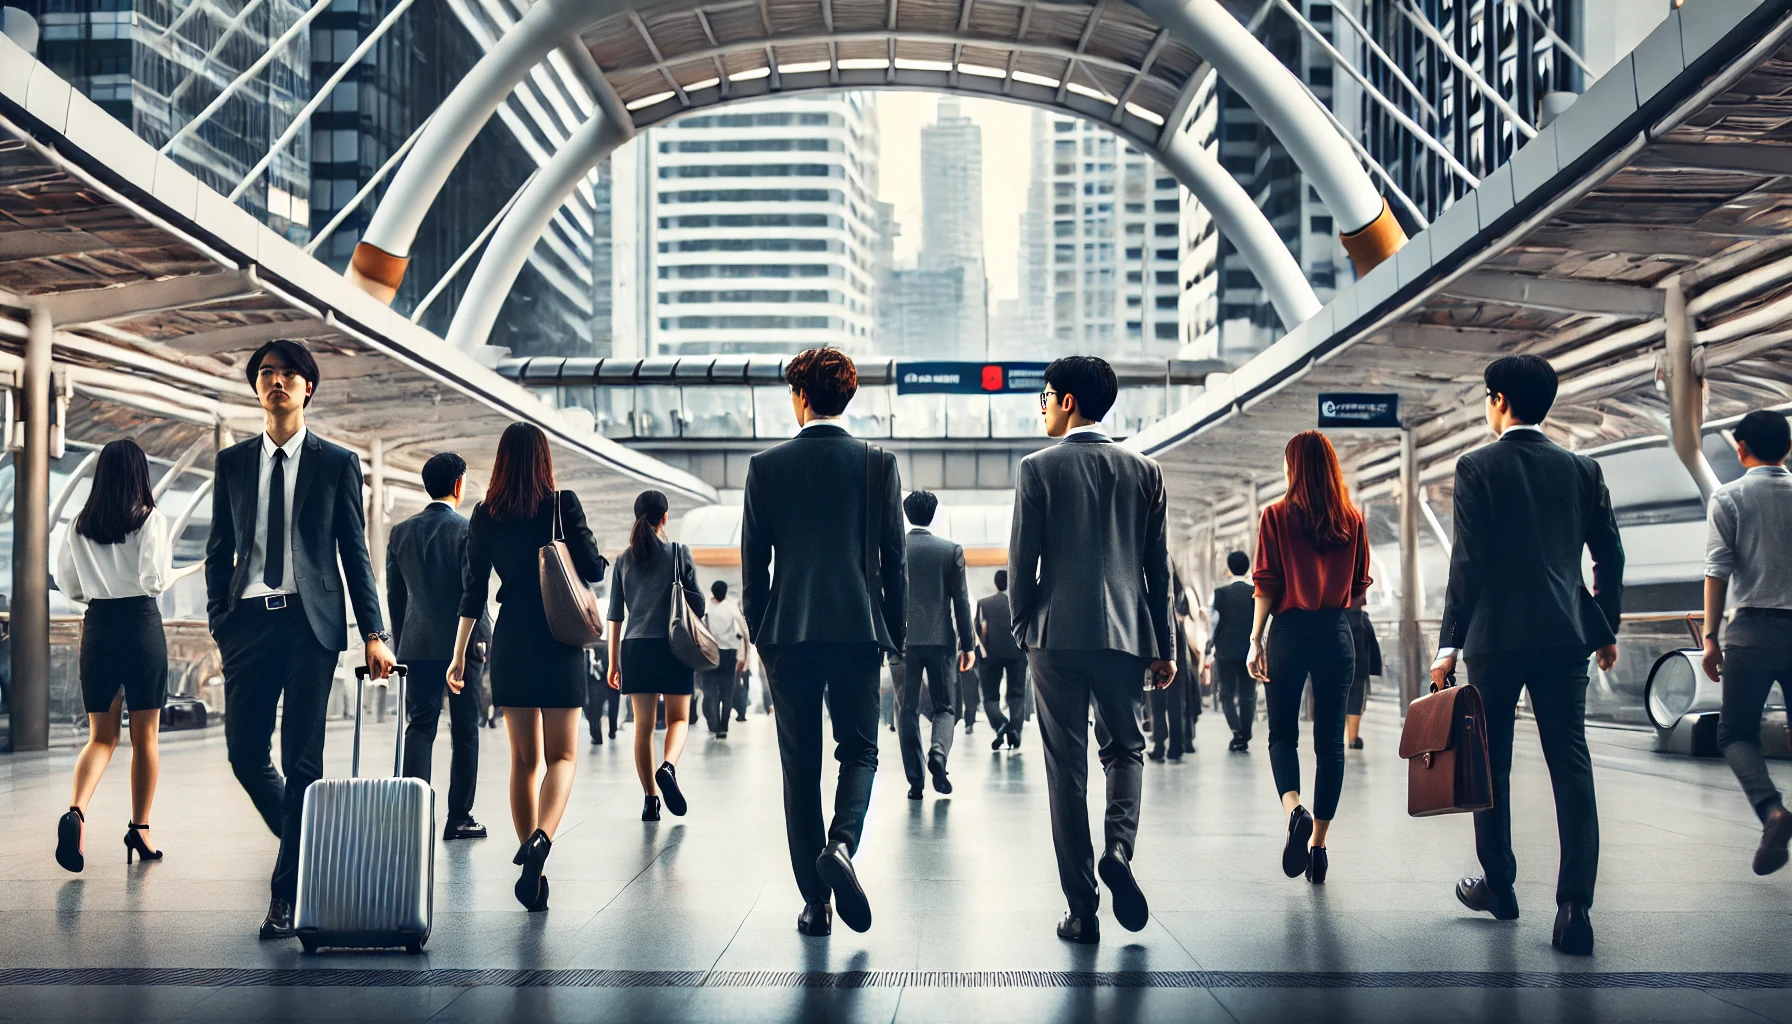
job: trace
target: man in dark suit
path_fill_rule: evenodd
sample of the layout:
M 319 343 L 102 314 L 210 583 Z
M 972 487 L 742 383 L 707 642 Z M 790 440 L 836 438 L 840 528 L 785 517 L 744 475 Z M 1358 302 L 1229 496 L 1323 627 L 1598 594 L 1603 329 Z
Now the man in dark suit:
M 1246 663 L 1254 615 L 1255 589 L 1249 578 L 1251 567 L 1250 557 L 1244 551 L 1233 551 L 1227 557 L 1227 567 L 1232 579 L 1215 590 L 1211 607 L 1210 634 L 1206 649 L 1211 658 L 1213 681 L 1223 711 L 1233 735 L 1228 751 L 1247 752 L 1256 717 L 1256 682 L 1248 673 Z
M 857 386 L 856 367 L 841 351 L 812 348 L 789 361 L 785 372 L 800 432 L 794 439 L 751 458 L 745 487 L 742 527 L 743 614 L 766 671 L 779 738 L 788 842 L 793 869 L 805 902 L 797 927 L 805 935 L 829 935 L 834 907 L 848 926 L 862 932 L 870 926 L 872 913 L 852 866 L 876 772 L 881 652 L 901 653 L 905 629 L 905 550 L 899 505 L 901 488 L 894 457 L 853 439 L 839 421 Z M 824 697 L 832 721 L 839 772 L 832 823 L 824 826 L 821 802 L 822 745 L 821 718 Z
M 1083 356 L 1058 359 L 1047 367 L 1041 401 L 1046 433 L 1063 441 L 1025 457 L 1019 468 L 1009 550 L 1013 633 L 1031 665 L 1044 745 L 1054 847 L 1069 912 L 1056 930 L 1061 938 L 1078 943 L 1098 942 L 1096 866 L 1091 844 L 1086 798 L 1088 708 L 1094 699 L 1099 754 L 1107 782 L 1104 848 L 1098 869 L 1114 900 L 1114 915 L 1125 928 L 1137 932 L 1148 922 L 1148 905 L 1130 870 L 1138 826 L 1144 751 L 1139 712 L 1147 674 L 1159 689 L 1174 680 L 1171 574 L 1166 537 L 1166 496 L 1159 465 L 1116 444 L 1098 425 L 1117 397 L 1117 380 L 1111 366 L 1097 357 Z
M 1616 663 L 1624 555 L 1607 488 L 1597 462 L 1557 446 L 1538 428 L 1557 396 L 1557 375 L 1545 359 L 1528 355 L 1499 358 L 1485 369 L 1487 420 L 1500 440 L 1459 458 L 1454 485 L 1454 539 L 1438 657 L 1431 668 L 1432 683 L 1451 686 L 1459 652 L 1466 651 L 1469 679 L 1483 694 L 1490 752 L 1494 807 L 1474 814 L 1477 852 L 1487 875 L 1459 882 L 1456 895 L 1466 906 L 1506 921 L 1517 917 L 1509 787 L 1516 704 L 1521 691 L 1527 691 L 1554 789 L 1561 854 L 1553 944 L 1565 953 L 1589 956 L 1594 945 L 1589 911 L 1593 900 L 1599 841 L 1594 785 L 1585 729 L 1588 654 L 1595 651 L 1602 671 Z M 1582 583 L 1582 548 L 1592 555 L 1594 591 L 1590 596 Z
M 316 361 L 297 341 L 277 340 L 262 346 L 249 359 L 245 371 L 265 413 L 266 431 L 216 454 L 211 531 L 204 560 L 210 630 L 221 651 L 226 699 L 225 738 L 232 769 L 271 831 L 281 838 L 269 910 L 259 932 L 263 940 L 292 937 L 303 798 L 306 788 L 321 775 L 327 702 L 338 655 L 347 648 L 348 623 L 343 600 L 345 585 L 372 678 L 384 678 L 394 665 L 366 543 L 361 467 L 355 454 L 306 430 L 304 412 L 320 380 Z M 280 712 L 283 777 L 270 761 L 277 706 Z
M 423 511 L 392 528 L 387 555 L 386 584 L 398 659 L 407 666 L 406 731 L 403 769 L 406 776 L 430 781 L 433 749 L 444 699 L 448 702 L 451 724 L 451 767 L 444 841 L 487 837 L 487 830 L 472 817 L 477 780 L 479 748 L 477 689 L 465 687 L 451 690 L 446 678 L 458 627 L 462 558 L 468 523 L 457 511 L 464 491 L 465 460 L 454 452 L 434 454 L 422 468 L 422 481 L 432 500 Z M 469 661 L 489 635 L 488 621 L 481 615 L 469 651 Z
M 903 500 L 904 512 L 913 527 L 907 537 L 907 643 L 895 691 L 899 743 L 909 787 L 908 799 L 920 800 L 923 793 L 923 760 L 918 717 L 925 714 L 931 722 L 931 738 L 924 764 L 937 792 L 943 795 L 953 792 L 947 771 L 960 697 L 958 679 L 975 662 L 963 547 L 928 530 L 937 511 L 938 497 L 928 491 L 913 491 Z
M 1011 608 L 1008 595 L 1008 571 L 1000 568 L 994 575 L 996 592 L 978 601 L 975 626 L 983 650 L 980 664 L 982 693 L 987 717 L 996 734 L 991 744 L 991 750 L 1019 748 L 1022 727 L 1026 718 L 1027 688 L 1027 665 L 1025 656 L 1013 637 Z M 1002 706 L 1002 686 L 1006 677 L 1006 714 Z

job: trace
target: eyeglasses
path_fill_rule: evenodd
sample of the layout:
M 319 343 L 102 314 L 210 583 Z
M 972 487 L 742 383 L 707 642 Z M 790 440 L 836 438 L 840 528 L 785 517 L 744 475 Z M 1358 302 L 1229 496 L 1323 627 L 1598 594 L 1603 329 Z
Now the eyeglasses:
M 1049 389 L 1039 392 L 1039 401 L 1041 410 L 1044 411 L 1047 407 L 1050 401 L 1059 397 L 1059 393 Z

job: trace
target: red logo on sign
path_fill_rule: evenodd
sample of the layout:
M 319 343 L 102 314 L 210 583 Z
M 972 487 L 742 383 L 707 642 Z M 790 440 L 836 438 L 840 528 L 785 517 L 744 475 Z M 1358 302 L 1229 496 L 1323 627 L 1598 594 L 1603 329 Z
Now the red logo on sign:
M 1003 368 L 999 365 L 987 365 L 982 368 L 981 377 L 981 388 L 987 392 L 1000 392 L 1003 388 Z

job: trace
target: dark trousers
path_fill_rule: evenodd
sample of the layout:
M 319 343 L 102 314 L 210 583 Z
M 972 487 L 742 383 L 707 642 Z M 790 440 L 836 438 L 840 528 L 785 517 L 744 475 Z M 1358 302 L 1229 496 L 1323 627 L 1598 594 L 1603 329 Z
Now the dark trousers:
M 816 860 L 828 843 L 838 841 L 856 854 L 877 768 L 880 650 L 873 644 L 804 643 L 761 648 L 776 723 L 782 771 L 787 838 L 795 878 L 806 902 L 827 902 L 830 892 L 816 870 Z M 823 739 L 821 718 L 824 701 L 831 719 L 839 768 L 832 823 L 824 824 L 821 796 Z
M 1135 848 L 1142 786 L 1144 741 L 1138 714 L 1148 659 L 1114 650 L 1030 650 L 1027 655 L 1032 672 L 1045 757 L 1052 834 L 1061 884 L 1071 911 L 1080 916 L 1094 916 L 1099 904 L 1087 803 L 1088 712 L 1092 698 L 1095 706 L 1095 732 L 1106 781 L 1104 844 L 1120 844 L 1129 856 Z
M 1257 697 L 1257 681 L 1250 677 L 1245 660 L 1214 658 L 1213 665 L 1214 686 L 1218 693 L 1219 701 L 1229 727 L 1239 739 L 1247 741 L 1251 738 L 1255 722 Z
M 927 761 L 936 756 L 943 762 L 949 757 L 955 734 L 957 676 L 956 651 L 949 646 L 927 645 L 909 645 L 900 663 L 893 671 L 895 686 L 894 711 L 905 774 L 911 785 L 924 781 Z M 927 751 L 923 754 L 919 720 L 925 716 L 930 722 L 930 736 Z
M 1026 718 L 1028 694 L 1027 662 L 1024 656 L 1013 658 L 985 659 L 979 665 L 981 691 L 988 721 L 996 731 L 1019 737 Z M 1003 704 L 1003 684 L 1006 679 L 1005 710 Z
M 1310 807 L 1313 817 L 1326 822 L 1334 818 L 1343 782 L 1345 705 L 1354 669 L 1354 642 L 1342 610 L 1288 610 L 1274 618 L 1267 643 L 1269 681 L 1265 686 L 1268 722 L 1268 747 L 1277 794 L 1302 790 L 1298 746 L 1301 704 L 1309 675 L 1313 681 L 1313 741 L 1316 769 Z
M 1781 803 L 1781 794 L 1770 776 L 1759 745 L 1763 707 L 1775 682 L 1781 683 L 1783 689 L 1792 686 L 1792 619 L 1764 616 L 1740 610 L 1726 631 L 1722 677 L 1722 702 L 1717 738 L 1718 746 L 1757 814 L 1764 817 L 1768 810 Z
M 699 684 L 701 688 L 701 710 L 703 719 L 713 734 L 720 736 L 727 736 L 731 707 L 733 701 L 738 651 L 734 649 L 720 649 L 718 667 L 699 672 Z
M 450 824 L 471 819 L 477 779 L 479 752 L 478 712 L 476 691 L 466 686 L 458 693 L 449 692 L 446 682 L 447 661 L 417 660 L 407 662 L 406 712 L 407 720 L 403 766 L 405 776 L 430 782 L 432 772 L 433 750 L 444 699 L 449 707 L 451 736 L 451 764 L 448 794 L 448 819 Z
M 1187 749 L 1187 719 L 1184 700 L 1187 689 L 1184 679 L 1178 677 L 1169 687 L 1162 689 L 1152 689 L 1148 694 L 1152 725 L 1153 747 L 1161 750 L 1168 741 L 1169 756 L 1180 758 Z
M 339 653 L 325 648 L 317 639 L 295 595 L 284 610 L 269 611 L 260 601 L 244 600 L 228 615 L 215 637 L 221 652 L 226 698 L 225 737 L 231 769 L 268 827 L 281 841 L 271 886 L 274 896 L 295 899 L 304 791 L 322 774 L 327 704 Z M 281 734 L 281 761 L 285 776 L 272 765 L 271 750 L 277 708 Z
M 730 701 L 730 706 L 739 720 L 744 720 L 750 704 L 750 687 L 749 674 L 744 671 L 738 671 L 734 677 L 734 685 Z
M 621 702 L 621 695 L 619 690 L 610 686 L 604 674 L 597 676 L 588 676 L 585 709 L 585 714 L 593 745 L 602 745 L 604 733 L 602 719 L 607 716 L 609 721 L 608 732 L 613 737 L 618 725 Z
M 1513 753 L 1515 710 L 1520 691 L 1527 691 L 1554 792 L 1561 855 L 1556 902 L 1591 906 L 1597 874 L 1599 836 L 1595 791 L 1585 728 L 1588 655 L 1573 649 L 1503 652 L 1465 659 L 1470 680 L 1481 692 L 1486 716 L 1495 807 L 1474 814 L 1477 851 L 1489 885 L 1499 890 L 1512 887 L 1518 870 L 1511 845 L 1510 776 Z

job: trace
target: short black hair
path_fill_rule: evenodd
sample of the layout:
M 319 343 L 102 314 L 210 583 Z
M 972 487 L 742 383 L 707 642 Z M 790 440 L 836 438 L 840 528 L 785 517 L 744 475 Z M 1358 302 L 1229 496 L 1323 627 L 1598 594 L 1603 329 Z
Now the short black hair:
M 1227 567 L 1232 574 L 1242 576 L 1250 569 L 1251 564 L 1249 556 L 1244 551 L 1233 551 L 1227 557 Z
M 714 600 L 721 600 L 725 598 L 728 591 L 728 584 L 723 580 L 718 579 L 713 581 L 710 589 Z
M 785 380 L 793 391 L 801 391 L 815 413 L 824 416 L 837 416 L 843 413 L 847 405 L 856 393 L 858 378 L 855 364 L 844 352 L 829 348 L 808 349 L 793 357 L 785 366 Z
M 903 501 L 904 514 L 913 525 L 924 527 L 930 525 L 935 517 L 939 502 L 937 496 L 930 491 L 917 490 L 911 492 Z
M 1501 357 L 1489 364 L 1484 371 L 1484 381 L 1489 396 L 1504 395 L 1512 414 L 1525 424 L 1540 424 L 1550 411 L 1557 394 L 1559 382 L 1555 369 L 1542 357 L 1527 354 Z
M 1075 397 L 1075 412 L 1092 421 L 1100 421 L 1113 406 L 1118 394 L 1117 376 L 1108 362 L 1096 356 L 1071 356 L 1057 359 L 1050 363 L 1044 372 L 1045 383 L 1062 395 L 1067 394 Z
M 1765 462 L 1774 463 L 1784 460 L 1792 449 L 1792 428 L 1783 414 L 1768 410 L 1758 410 L 1747 413 L 1732 432 L 1735 440 L 1745 445 L 1752 456 Z
M 287 367 L 299 373 L 311 386 L 312 393 L 305 396 L 303 405 L 308 406 L 321 379 L 319 369 L 315 359 L 306 346 L 297 340 L 279 339 L 262 344 L 250 357 L 246 365 L 245 375 L 253 391 L 256 387 L 257 378 L 262 362 L 270 355 L 274 355 Z
M 994 575 L 994 583 L 998 591 L 1005 592 L 1008 587 L 1008 572 L 1004 569 L 998 569 Z
M 441 452 L 431 457 L 422 468 L 421 478 L 430 499 L 442 499 L 451 495 L 455 485 L 465 474 L 467 465 L 463 457 L 453 452 Z

